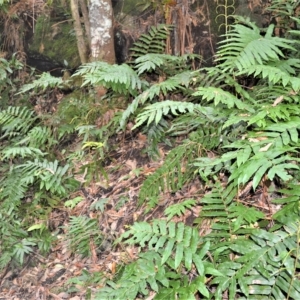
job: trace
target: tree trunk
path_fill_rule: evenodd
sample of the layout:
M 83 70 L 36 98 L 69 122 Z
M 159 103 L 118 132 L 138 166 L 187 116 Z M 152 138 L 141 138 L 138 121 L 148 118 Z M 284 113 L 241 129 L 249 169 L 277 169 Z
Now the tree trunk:
M 89 15 L 86 0 L 79 0 L 79 3 L 83 19 L 84 23 L 85 30 L 88 40 L 88 44 L 90 48 L 91 42 L 91 33 L 89 21 Z
M 113 24 L 113 16 L 112 5 L 111 0 L 90 0 L 89 14 L 91 33 L 91 61 L 100 60 L 113 64 L 115 62 L 115 51 L 114 47 Z
M 87 54 L 88 52 L 86 43 L 84 37 L 83 30 L 81 24 L 78 7 L 78 0 L 70 0 L 72 17 L 74 21 L 74 28 L 77 40 L 77 45 L 80 58 L 82 64 L 86 63 L 87 61 Z

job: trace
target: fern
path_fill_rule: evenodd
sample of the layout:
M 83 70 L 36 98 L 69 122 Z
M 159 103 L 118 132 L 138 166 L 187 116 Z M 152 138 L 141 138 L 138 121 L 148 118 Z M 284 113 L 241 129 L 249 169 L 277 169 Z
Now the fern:
M 100 245 L 102 241 L 102 237 L 99 233 L 98 227 L 96 219 L 91 219 L 85 216 L 77 216 L 79 217 L 71 216 L 69 225 L 65 227 L 68 231 L 67 232 L 67 236 L 69 244 L 70 249 L 74 252 L 76 252 L 85 256 L 90 256 L 91 254 L 93 243 L 96 247 Z
M 31 90 L 33 90 L 36 92 L 44 91 L 47 89 L 56 88 L 63 89 L 65 86 L 67 82 L 65 81 L 60 77 L 55 77 L 50 74 L 51 73 L 44 72 L 39 78 L 35 80 L 31 83 L 23 85 L 17 95 L 20 94 L 25 93 Z
M 40 181 L 40 189 L 44 188 L 48 191 L 59 194 L 64 195 L 66 194 L 66 190 L 62 184 L 63 181 L 68 179 L 65 176 L 70 166 L 67 164 L 63 167 L 59 166 L 57 159 L 53 162 L 49 162 L 48 160 L 40 161 L 37 158 L 33 161 L 28 161 L 24 164 L 20 164 L 20 165 L 16 167 L 29 176 L 25 179 L 29 182 L 33 182 L 34 178 L 38 178 Z
M 165 209 L 165 215 L 169 216 L 168 217 L 167 220 L 168 220 L 172 219 L 175 215 L 180 216 L 184 214 L 186 210 L 196 205 L 196 201 L 192 199 L 188 199 L 181 203 L 174 204 Z
M 25 107 L 10 107 L 1 111 L 0 116 L 1 141 L 0 150 L 1 165 L 0 172 L 0 181 L 1 185 L 0 194 L 0 237 L 1 241 L 0 246 L 1 257 L 0 262 L 0 268 L 4 268 L 12 259 L 19 264 L 23 263 L 26 255 L 29 255 L 33 251 L 33 247 L 38 246 L 41 252 L 44 253 L 50 249 L 50 245 L 53 240 L 46 227 L 43 228 L 43 232 L 39 235 L 35 232 L 38 227 L 30 226 L 38 218 L 46 219 L 54 202 L 55 196 L 65 196 L 69 190 L 73 189 L 75 184 L 73 179 L 69 178 L 68 173 L 70 167 L 67 163 L 62 167 L 58 161 L 50 162 L 48 159 L 49 154 L 44 151 L 57 143 L 52 134 L 50 128 L 41 125 L 34 112 Z M 27 211 L 32 211 L 30 217 Z M 36 207 L 40 208 L 36 214 Z M 25 202 L 24 203 L 24 199 L 29 199 Z
M 152 100 L 161 95 L 166 96 L 168 92 L 179 90 L 183 89 L 183 85 L 186 85 L 189 81 L 192 75 L 188 72 L 183 72 L 183 73 L 175 75 L 160 83 L 155 83 L 149 88 L 144 91 L 140 95 L 136 97 L 123 113 L 122 117 L 120 121 L 120 128 L 124 128 L 125 125 L 130 116 L 135 113 L 139 105 L 143 104 L 147 101 Z
M 37 117 L 34 116 L 34 111 L 30 110 L 26 107 L 20 108 L 22 107 L 15 107 L 9 106 L 8 108 L 0 112 L 0 125 L 2 135 L 1 139 L 8 137 L 12 137 L 18 135 L 26 133 L 33 125 Z
M 146 107 L 144 112 L 139 114 L 136 119 L 136 123 L 133 129 L 140 126 L 142 124 L 147 121 L 147 126 L 153 122 L 157 124 L 160 122 L 162 117 L 171 114 L 176 116 L 180 113 L 191 112 L 196 108 L 200 109 L 202 108 L 196 106 L 192 103 L 182 102 L 178 102 L 167 100 L 164 101 L 159 103 L 157 103 L 153 104 Z
M 158 73 L 161 75 L 173 76 L 177 74 L 177 72 L 182 72 L 190 69 L 189 61 L 192 61 L 196 59 L 200 59 L 199 55 L 193 54 L 182 56 L 176 56 L 165 54 L 160 54 L 148 53 L 135 59 L 134 63 L 134 67 L 137 71 L 138 75 L 140 75 L 146 72 L 153 72 Z
M 258 64 L 262 65 L 269 61 L 279 61 L 281 57 L 285 57 L 281 49 L 290 50 L 296 50 L 293 46 L 294 42 L 283 38 L 273 36 L 274 25 L 269 26 L 264 37 L 260 33 L 260 29 L 254 25 L 250 28 L 240 24 L 232 25 L 232 29 L 228 34 L 227 39 L 221 42 L 218 52 L 219 57 L 216 61 L 221 62 L 221 66 L 224 72 L 236 70 L 242 71 L 254 65 Z
M 135 67 L 137 70 L 137 74 L 140 75 L 146 71 L 148 72 L 151 71 L 155 70 L 159 67 L 160 67 L 164 65 L 168 62 L 170 62 L 174 64 L 174 62 L 178 62 L 179 58 L 171 55 L 163 54 L 157 54 L 149 53 L 151 54 L 146 54 L 137 58 L 135 61 Z
M 135 71 L 126 64 L 118 65 L 111 65 L 105 62 L 97 61 L 82 65 L 77 72 L 72 76 L 82 76 L 84 81 L 83 82 L 83 86 L 87 85 L 102 86 L 112 89 L 114 92 L 126 95 L 131 94 L 136 95 L 137 91 L 141 89 L 142 85 L 145 84 L 139 78 Z
M 122 298 L 131 299 L 136 299 L 138 294 L 146 296 L 150 292 L 145 288 L 148 284 L 157 294 L 157 298 L 172 297 L 172 299 L 178 297 L 187 297 L 192 298 L 195 293 L 199 292 L 206 297 L 210 294 L 205 286 L 205 274 L 214 274 L 223 275 L 212 267 L 212 265 L 202 260 L 208 251 L 210 246 L 209 242 L 200 245 L 200 240 L 196 229 L 186 226 L 182 223 L 167 222 L 162 220 L 154 220 L 152 225 L 145 222 L 137 223 L 133 224 L 130 229 L 121 236 L 125 243 L 132 244 L 137 244 L 143 247 L 148 247 L 149 249 L 146 253 L 140 254 L 138 260 L 126 266 L 121 278 L 115 283 L 111 281 L 107 282 L 107 286 L 98 293 L 98 299 L 118 299 Z M 190 283 L 187 276 L 182 278 L 177 272 L 179 265 L 190 271 L 194 266 L 199 276 Z
M 144 181 L 139 194 L 139 203 L 149 200 L 156 202 L 154 199 L 157 199 L 161 192 L 172 191 L 176 191 L 180 189 L 184 184 L 192 178 L 193 169 L 191 168 L 186 169 L 189 163 L 193 156 L 194 151 L 196 151 L 199 145 L 196 143 L 188 142 L 170 151 L 167 157 L 163 166 L 158 169 Z
M 209 87 L 199 87 L 197 92 L 196 92 L 192 95 L 196 96 L 200 96 L 204 99 L 207 99 L 207 101 L 214 100 L 214 104 L 217 106 L 220 102 L 224 104 L 229 108 L 237 107 L 239 109 L 243 109 L 248 111 L 253 112 L 253 108 L 250 106 L 244 103 L 239 99 L 230 93 L 219 88 Z
M 1 153 L 1 160 L 9 159 L 18 157 L 22 157 L 23 158 L 28 157 L 43 156 L 46 154 L 36 148 L 30 147 L 7 147 L 7 148 L 2 150 Z
M 300 78 L 294 77 L 289 75 L 285 70 L 281 70 L 281 69 L 275 66 L 269 65 L 261 65 L 255 64 L 257 65 L 248 66 L 247 69 L 237 73 L 237 75 L 247 74 L 248 75 L 252 75 L 252 74 L 256 77 L 260 75 L 263 79 L 268 79 L 269 83 L 275 84 L 279 82 L 280 81 L 284 87 L 288 85 L 289 84 L 292 88 L 294 91 L 298 91 L 300 88 Z
M 152 26 L 147 34 L 142 34 L 139 39 L 135 42 L 133 46 L 130 50 L 134 53 L 131 54 L 132 57 L 138 57 L 149 53 L 160 54 L 164 53 L 165 50 L 166 40 L 169 36 L 172 26 L 163 24 L 161 24 L 156 27 Z

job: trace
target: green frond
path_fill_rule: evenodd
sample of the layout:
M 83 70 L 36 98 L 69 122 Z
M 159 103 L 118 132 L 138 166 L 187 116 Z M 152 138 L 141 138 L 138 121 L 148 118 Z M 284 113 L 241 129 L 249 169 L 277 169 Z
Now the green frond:
M 84 256 L 90 256 L 93 249 L 91 249 L 91 242 L 93 242 L 95 246 L 100 246 L 102 241 L 102 237 L 99 231 L 97 221 L 96 219 L 91 219 L 86 216 L 70 216 L 70 223 L 65 228 L 67 231 L 67 235 L 70 249 L 74 252 L 81 254 Z
M 149 125 L 146 129 L 147 138 L 149 145 L 146 150 L 149 156 L 154 159 L 160 156 L 158 145 L 159 143 L 163 141 L 167 144 L 172 145 L 166 137 L 166 133 L 169 127 L 169 124 L 167 120 L 163 119 L 162 118 L 158 124 L 153 123 Z
M 240 24 L 232 25 L 232 29 L 228 34 L 227 39 L 221 42 L 217 53 L 218 57 L 217 61 L 221 63 L 220 67 L 225 71 L 223 72 L 236 70 L 241 72 L 244 71 L 253 65 L 262 65 L 270 61 L 278 61 L 282 57 L 284 57 L 282 50 L 295 50 L 295 48 L 291 46 L 295 42 L 288 39 L 272 36 L 274 28 L 272 23 L 268 28 L 266 34 L 262 36 L 259 28 L 254 25 L 250 28 Z
M 252 75 L 255 77 L 260 77 L 263 79 L 267 79 L 270 83 L 275 84 L 279 82 L 282 83 L 283 87 L 288 86 L 286 85 L 290 84 L 294 91 L 299 91 L 300 87 L 300 78 L 291 76 L 285 71 L 287 70 L 282 70 L 279 68 L 275 66 L 269 65 L 260 65 L 256 64 L 248 67 L 246 68 L 248 69 L 237 73 L 236 75 L 240 75 L 244 74 L 248 75 Z
M 296 222 L 299 218 L 299 213 L 300 213 L 299 209 L 300 189 L 299 185 L 294 184 L 290 183 L 290 185 L 289 183 L 285 189 L 278 190 L 280 191 L 277 192 L 280 192 L 282 196 L 281 198 L 275 199 L 271 202 L 275 204 L 276 205 L 280 205 L 282 208 L 273 215 L 274 220 L 278 221 L 282 224 L 286 224 L 292 222 Z
M 170 34 L 171 29 L 172 31 L 172 25 L 160 24 L 157 26 L 152 26 L 147 34 L 142 34 L 138 40 L 134 43 L 132 48 L 129 50 L 133 52 L 131 56 L 134 57 L 138 57 L 150 53 L 161 54 L 165 52 L 166 41 Z
M 186 79 L 186 77 L 180 73 L 160 83 L 156 83 L 152 85 L 151 86 L 151 87 L 145 90 L 131 102 L 123 113 L 122 117 L 120 121 L 120 128 L 124 128 L 125 125 L 130 116 L 135 113 L 138 108 L 138 106 L 143 104 L 147 101 L 148 101 L 152 100 L 160 95 L 162 95 L 166 96 L 168 92 L 179 90 L 183 89 L 182 84 L 185 84 L 184 79 Z M 186 75 L 186 72 L 182 73 Z
M 6 211 L 9 216 L 16 209 L 17 209 L 20 204 L 20 202 L 24 197 L 26 193 L 28 185 L 26 178 L 24 178 L 24 173 L 20 172 L 15 168 L 14 168 L 7 172 L 5 177 L 1 179 L 0 183 L 2 187 L 0 190 L 0 200 L 4 202 L 0 203 L 1 210 Z
M 165 100 L 165 101 L 152 104 L 145 107 L 145 111 L 139 114 L 136 119 L 136 123 L 133 129 L 138 127 L 140 126 L 145 122 L 147 122 L 147 126 L 149 126 L 153 121 L 156 125 L 160 122 L 163 117 L 171 114 L 174 116 L 188 112 L 193 112 L 195 108 L 202 109 L 198 106 L 192 103 L 186 102 L 182 102 L 167 100 Z
M 189 180 L 193 179 L 193 168 L 187 166 L 191 161 L 198 151 L 199 143 L 187 142 L 177 147 L 170 151 L 165 160 L 164 164 L 152 174 L 148 176 L 146 180 L 144 181 L 139 194 L 139 203 L 153 199 L 157 199 L 161 192 L 172 191 L 177 191 Z
M 182 223 L 167 222 L 163 220 L 158 220 L 154 220 L 152 225 L 146 222 L 134 223 L 129 230 L 124 233 L 121 237 L 124 242 L 132 245 L 137 244 L 143 247 L 148 246 L 150 250 L 154 250 L 162 255 L 160 264 L 163 265 L 174 253 L 174 269 L 177 269 L 180 264 L 184 263 L 187 270 L 191 270 L 192 266 L 192 263 L 195 263 L 199 273 L 202 275 L 204 271 L 203 263 L 200 261 L 205 255 L 209 247 L 209 243 L 202 245 L 202 252 L 198 250 L 199 237 L 196 229 L 186 226 Z M 183 260 L 186 255 L 191 259 Z M 193 262 L 193 257 L 196 258 Z
M 65 195 L 66 190 L 63 184 L 62 185 L 63 181 L 67 180 L 66 175 L 69 169 L 69 165 L 67 163 L 64 167 L 60 166 L 59 167 L 59 163 L 56 159 L 54 162 L 50 162 L 46 159 L 42 161 L 36 159 L 33 161 L 28 161 L 23 164 L 21 164 L 16 167 L 26 174 L 28 174 L 28 178 L 31 184 L 33 178 L 37 178 L 40 182 L 40 189 L 45 188 L 46 191 L 50 191 L 52 193 L 57 193 L 61 195 Z
M 298 258 L 296 254 L 299 250 L 299 246 L 297 243 L 297 237 L 299 233 L 299 222 L 295 223 L 291 223 L 284 229 L 277 230 L 273 232 L 268 232 L 262 229 L 255 229 L 251 231 L 250 239 L 237 239 L 230 242 L 226 247 L 223 242 L 223 251 L 228 249 L 237 254 L 236 258 L 232 261 L 221 262 L 218 266 L 218 270 L 224 275 L 222 277 L 216 276 L 211 283 L 217 287 L 214 295 L 216 299 L 222 299 L 222 293 L 228 288 L 232 298 L 238 290 L 247 297 L 251 296 L 254 297 L 271 296 L 275 299 L 279 299 L 288 297 L 296 300 L 300 295 L 300 282 L 295 273 L 298 265 Z M 222 244 L 211 247 L 211 252 Z
M 231 93 L 223 90 L 224 89 L 213 87 L 199 87 L 195 93 L 193 93 L 193 96 L 201 96 L 202 98 L 203 99 L 208 101 L 213 100 L 216 107 L 219 103 L 225 104 L 228 108 L 232 108 L 235 107 L 241 110 L 245 110 L 250 112 L 254 111 L 252 107 L 239 99 Z
M 29 146 L 34 147 L 41 149 L 46 149 L 56 144 L 57 142 L 54 138 L 52 132 L 50 128 L 45 126 L 35 126 L 28 132 L 27 137 L 26 137 L 17 144 L 23 145 L 21 144 L 29 142 L 28 143 Z
M 8 108 L 0 112 L 0 127 L 2 135 L 1 134 L 1 139 L 14 136 L 21 134 L 25 134 L 33 125 L 37 118 L 33 110 L 30 110 L 26 107 L 15 107 L 9 106 Z
M 138 75 L 140 75 L 146 72 L 150 72 L 157 71 L 157 73 L 161 73 L 169 76 L 176 75 L 179 71 L 182 77 L 184 76 L 188 77 L 184 81 L 188 83 L 185 84 L 186 86 L 190 83 L 191 72 L 182 72 L 185 70 L 189 70 L 190 68 L 189 60 L 201 59 L 197 54 L 191 55 L 177 56 L 166 54 L 159 54 L 149 53 L 138 57 L 134 62 L 134 67 L 137 71 Z
M 84 86 L 89 84 L 95 86 L 103 86 L 112 89 L 114 92 L 126 95 L 129 93 L 135 95 L 141 88 L 144 83 L 140 79 L 134 70 L 126 64 L 118 65 L 111 65 L 105 62 L 101 61 L 94 62 L 88 63 L 80 67 L 79 70 L 72 76 L 82 76 L 84 80 L 83 85 Z
M 167 220 L 168 220 L 172 219 L 175 215 L 180 216 L 184 214 L 186 210 L 196 205 L 196 200 L 192 199 L 188 199 L 184 201 L 179 203 L 174 204 L 166 208 L 164 213 L 167 215 Z
M 160 67 L 168 63 L 176 64 L 176 62 L 180 61 L 180 57 L 178 57 L 166 54 L 156 54 L 150 53 L 139 57 L 134 61 L 135 65 L 136 70 L 137 68 L 137 74 L 140 75 L 145 72 L 154 71 L 158 67 Z
M 43 72 L 39 77 L 39 78 L 28 84 L 24 84 L 21 88 L 17 95 L 20 94 L 33 90 L 37 92 L 44 91 L 47 89 L 59 88 L 61 89 L 65 87 L 66 81 L 63 80 L 62 77 L 55 77 L 50 74 L 51 73 Z
M 47 155 L 44 153 L 39 149 L 31 147 L 14 147 L 8 146 L 10 147 L 7 147 L 0 152 L 0 159 L 1 161 L 18 157 L 23 157 L 21 158 L 29 157 L 33 158 L 34 157 Z

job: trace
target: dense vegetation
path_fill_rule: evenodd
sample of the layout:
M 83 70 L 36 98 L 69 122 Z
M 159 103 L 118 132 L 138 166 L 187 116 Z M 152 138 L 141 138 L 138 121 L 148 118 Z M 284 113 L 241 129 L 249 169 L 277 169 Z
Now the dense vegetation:
M 168 140 L 172 147 L 160 168 L 146 178 L 140 190 L 138 201 L 150 210 L 157 206 L 163 191 L 175 193 L 197 177 L 202 183 L 203 197 L 191 197 L 170 206 L 164 212 L 165 218 L 131 224 L 115 242 L 115 247 L 132 244 L 140 248 L 136 258 L 120 266 L 115 276 L 108 278 L 103 274 L 96 279 L 86 271 L 72 283 L 88 280 L 101 285 L 95 299 L 133 299 L 152 296 L 156 299 L 267 299 L 300 299 L 299 260 L 299 148 L 300 113 L 299 102 L 300 79 L 298 75 L 300 68 L 298 30 L 289 30 L 290 21 L 300 26 L 300 18 L 287 19 L 283 9 L 285 36 L 274 35 L 274 24 L 262 30 L 249 20 L 238 17 L 219 46 L 214 67 L 193 69 L 193 62 L 199 58 L 193 55 L 179 57 L 163 54 L 163 43 L 169 30 L 165 25 L 154 28 L 135 44 L 132 62 L 121 65 L 112 65 L 102 62 L 95 62 L 84 65 L 67 81 L 44 74 L 21 87 L 13 78 L 23 67 L 14 60 L 1 60 L 1 92 L 8 103 L 2 102 L 0 117 L 1 134 L 0 155 L 1 159 L 0 220 L 0 269 L 10 264 L 22 264 L 25 257 L 38 249 L 41 254 L 49 252 L 56 236 L 46 222 L 51 212 L 63 200 L 68 207 L 75 207 L 81 198 L 69 197 L 80 185 L 74 176 L 78 162 L 88 154 L 94 158 L 86 170 L 87 179 L 99 172 L 106 173 L 101 166 L 110 145 L 109 139 L 119 131 L 124 131 L 129 121 L 136 120 L 132 130 L 145 132 L 149 138 L 147 152 L 153 159 L 159 155 L 158 145 Z M 65 235 L 72 250 L 84 256 L 91 255 L 91 239 L 97 248 L 102 242 L 102 235 L 98 229 L 96 220 L 86 214 L 70 219 Z M 36 112 L 22 102 L 34 95 L 43 99 L 36 107 L 36 111 L 51 97 L 58 97 L 59 92 L 82 83 L 81 96 L 61 105 L 59 112 L 48 115 Z M 102 86 L 108 91 L 102 100 L 118 109 L 108 123 L 98 127 L 92 124 L 101 108 L 90 105 L 89 91 Z M 196 206 L 202 207 L 192 226 L 171 219 Z M 74 138 L 83 145 L 77 150 L 71 150 L 67 147 Z M 102 210 L 101 199 L 94 206 L 95 210 Z M 244 194 L 251 195 L 252 202 L 246 201 Z M 11 106 L 11 99 L 20 104 Z M 172 143 L 177 138 L 181 143 Z

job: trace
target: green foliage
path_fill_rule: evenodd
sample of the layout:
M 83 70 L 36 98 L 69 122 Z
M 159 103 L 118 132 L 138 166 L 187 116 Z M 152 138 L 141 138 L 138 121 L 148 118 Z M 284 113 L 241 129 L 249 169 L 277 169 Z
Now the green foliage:
M 112 89 L 116 93 L 125 95 L 132 94 L 134 95 L 138 92 L 136 91 L 141 89 L 143 83 L 138 76 L 135 71 L 126 64 L 118 65 L 111 65 L 105 62 L 97 61 L 83 65 L 73 76 L 83 76 L 83 86 L 88 85 L 101 86 Z
M 144 182 L 140 190 L 139 197 L 139 204 L 145 201 L 149 201 L 149 206 L 153 208 L 153 204 L 157 203 L 157 201 L 161 192 L 173 192 L 181 189 L 186 182 L 190 181 L 193 177 L 193 172 L 195 169 L 191 168 L 187 168 L 192 159 L 194 154 L 198 149 L 198 144 L 191 142 L 187 142 L 182 145 L 170 151 L 164 162 L 163 166 L 159 168 L 156 172 L 148 176 Z
M 156 298 L 158 299 L 168 297 L 172 299 L 179 297 L 185 299 L 193 297 L 193 294 L 198 292 L 208 298 L 209 292 L 205 286 L 205 274 L 217 274 L 222 277 L 222 274 L 213 268 L 213 266 L 203 260 L 208 251 L 210 246 L 209 242 L 199 245 L 200 239 L 196 228 L 186 226 L 182 223 L 167 222 L 163 220 L 154 220 L 152 225 L 146 222 L 136 223 L 131 226 L 130 229 L 121 236 L 125 243 L 130 244 L 137 244 L 142 247 L 147 247 L 149 250 L 145 253 L 140 254 L 138 259 L 134 262 L 126 266 L 118 281 L 115 283 L 109 280 L 106 287 L 100 290 L 97 299 L 136 299 L 138 294 L 145 296 L 149 295 L 148 286 L 157 293 Z M 188 277 L 179 275 L 182 269 L 189 271 L 195 268 L 195 272 L 200 276 L 189 282 Z
M 31 83 L 23 85 L 18 94 L 25 93 L 29 91 L 34 90 L 35 92 L 40 91 L 45 91 L 46 89 L 50 89 L 57 88 L 62 89 L 65 87 L 66 81 L 65 81 L 60 77 L 55 77 L 46 72 L 45 72 L 41 74 L 39 78 L 35 80 Z
M 135 130 L 140 128 L 149 136 L 150 152 L 154 153 L 158 143 L 177 137 L 176 145 L 166 156 L 163 164 L 144 180 L 138 196 L 138 204 L 146 204 L 146 211 L 154 208 L 163 198 L 179 191 L 195 179 L 200 180 L 204 190 L 164 209 L 167 221 L 154 219 L 150 222 L 136 222 L 127 229 L 115 243 L 139 247 L 139 252 L 135 260 L 121 266 L 116 275 L 105 282 L 104 287 L 99 289 L 95 299 L 132 299 L 152 297 L 156 299 L 270 299 L 300 299 L 299 262 L 299 182 L 300 174 L 298 164 L 300 118 L 299 99 L 300 81 L 298 77 L 300 66 L 297 51 L 297 42 L 288 37 L 275 36 L 273 24 L 263 31 L 247 19 L 237 18 L 219 48 L 215 66 L 192 71 L 186 63 L 191 57 L 178 57 L 162 54 L 169 29 L 164 26 L 153 28 L 135 44 L 132 64 L 110 65 L 100 61 L 83 65 L 75 75 L 83 78 L 83 86 L 104 86 L 112 95 L 123 96 L 131 102 L 122 114 L 116 115 L 109 124 L 99 129 L 87 122 L 79 122 L 70 130 L 82 138 L 84 147 L 94 152 L 96 158 L 87 166 L 87 179 L 104 171 L 99 159 L 105 155 L 108 139 L 112 130 L 123 129 L 130 118 L 136 117 Z M 65 197 L 73 181 L 69 176 L 70 164 L 49 157 L 49 149 L 58 143 L 61 135 L 54 136 L 51 129 L 41 125 L 35 114 L 26 108 L 10 107 L 0 113 L 1 138 L 0 197 L 0 267 L 5 267 L 13 258 L 21 264 L 35 246 L 47 250 L 51 241 L 44 225 L 32 224 L 31 218 L 24 218 L 23 199 L 33 199 L 25 207 L 35 207 L 45 199 L 40 195 L 31 198 L 30 189 L 55 197 Z M 83 215 L 71 217 L 65 234 L 71 250 L 84 256 L 90 255 L 94 246 L 99 247 L 102 241 L 97 220 Z M 250 187 L 249 197 L 261 190 L 265 198 L 269 192 L 266 182 L 271 182 L 279 198 L 268 204 L 270 210 L 275 203 L 277 211 L 271 218 L 260 209 L 261 201 L 252 206 L 244 200 L 242 191 Z M 172 217 L 182 217 L 186 211 L 201 205 L 193 227 L 173 222 Z M 22 92 L 37 88 L 60 87 L 60 82 L 51 79 L 47 82 L 43 76 L 36 82 L 23 88 Z M 90 208 L 104 213 L 108 199 L 99 199 Z M 285 5 L 281 13 L 293 11 L 295 7 Z M 66 202 L 66 206 L 74 207 L 79 198 Z M 74 283 L 90 279 L 84 274 Z M 84 157 L 84 148 L 73 156 Z M 129 199 L 125 197 L 117 203 L 122 205 Z M 279 9 L 279 2 L 275 1 L 275 7 Z M 295 15 L 291 20 L 299 22 Z M 292 34 L 298 33 L 295 27 Z
M 299 266 L 299 169 L 298 165 L 299 131 L 299 61 L 296 55 L 296 41 L 274 35 L 274 24 L 263 30 L 244 18 L 237 18 L 237 22 L 226 35 L 226 40 L 220 43 L 215 67 L 201 69 L 193 72 L 184 70 L 176 75 L 166 76 L 165 80 L 153 83 L 134 99 L 123 114 L 121 121 L 122 128 L 129 118 L 137 113 L 135 129 L 142 126 L 144 131 L 161 137 L 188 134 L 186 139 L 168 153 L 163 165 L 145 179 L 140 190 L 139 203 L 146 201 L 151 208 L 158 204 L 160 197 L 179 190 L 197 174 L 206 185 L 206 193 L 199 201 L 189 199 L 164 209 L 170 223 L 163 220 L 154 220 L 150 223 L 143 222 L 132 225 L 121 237 L 126 244 L 140 246 L 141 252 L 135 261 L 126 265 L 115 280 L 107 281 L 105 287 L 99 291 L 98 299 L 133 299 L 147 297 L 151 292 L 155 294 L 154 299 L 196 299 L 200 298 L 219 299 L 227 298 L 256 299 L 298 299 L 300 295 Z M 240 191 L 251 185 L 250 195 L 265 185 L 266 179 L 285 188 L 279 191 L 281 197 L 272 201 L 282 208 L 274 214 L 272 224 L 264 213 L 256 208 L 242 204 Z M 195 222 L 202 231 L 210 225 L 200 238 L 195 233 L 196 227 L 189 227 L 181 223 L 174 223 L 170 221 L 173 216 L 179 216 L 194 205 L 201 205 L 201 211 Z M 155 63 L 151 54 L 138 59 L 138 74 L 149 72 L 158 73 L 166 56 L 159 56 Z M 169 94 L 176 92 L 182 93 L 182 101 L 170 101 Z M 220 182 L 220 176 L 227 178 L 226 182 Z
M 299 234 L 299 225 L 298 220 L 295 222 L 288 222 L 286 227 L 269 231 L 256 228 L 255 224 L 264 217 L 262 213 L 253 208 L 248 208 L 233 201 L 235 190 L 230 186 L 226 188 L 225 192 L 220 190 L 220 183 L 200 201 L 204 204 L 200 217 L 204 219 L 209 217 L 212 221 L 211 227 L 211 232 L 203 238 L 212 242 L 210 252 L 216 265 L 214 266 L 224 275 L 216 277 L 211 281 L 211 285 L 217 289 L 214 295 L 215 299 L 222 299 L 222 293 L 228 289 L 231 298 L 235 297 L 237 293 L 242 294 L 246 297 L 264 297 L 267 295 L 276 299 L 283 298 L 283 295 L 288 295 L 295 300 L 298 297 L 300 280 L 294 278 L 297 267 L 297 263 L 298 257 L 294 255 L 298 248 L 296 236 Z M 235 258 L 229 260 L 230 256 Z
M 50 128 L 42 125 L 34 112 L 25 107 L 8 107 L 0 112 L 0 130 L 1 134 L 0 157 L 1 161 L 0 174 L 0 181 L 1 185 L 0 194 L 0 236 L 1 240 L 0 247 L 1 258 L 0 263 L 0 268 L 3 268 L 12 260 L 22 264 L 25 256 L 33 251 L 33 247 L 38 246 L 42 253 L 49 252 L 53 239 L 45 226 L 39 227 L 31 224 L 35 221 L 33 215 L 45 220 L 50 211 L 46 206 L 53 206 L 53 200 L 56 196 L 65 197 L 70 190 L 72 190 L 74 181 L 68 174 L 71 165 L 66 164 L 62 165 L 58 160 L 49 160 L 49 154 L 45 151 L 52 147 L 57 143 Z M 35 207 L 42 207 L 38 213 Z M 48 198 L 45 195 L 49 195 L 49 200 L 44 202 L 43 200 Z M 38 197 L 38 193 L 44 194 L 43 197 Z M 31 191 L 37 191 L 36 197 Z M 27 213 L 32 210 L 32 215 Z
M 165 213 L 168 217 L 167 220 L 171 220 L 175 215 L 180 216 L 184 214 L 187 209 L 189 209 L 197 204 L 198 203 L 194 200 L 192 199 L 188 199 L 183 202 L 175 204 L 172 205 L 166 208 Z
M 69 224 L 66 228 L 68 230 L 66 235 L 71 251 L 76 252 L 84 256 L 90 256 L 93 246 L 100 246 L 102 239 L 102 237 L 99 231 L 98 225 L 96 219 L 91 219 L 86 216 L 77 216 L 79 217 L 71 216 Z
M 15 78 L 17 73 L 22 69 L 24 68 L 24 65 L 16 58 L 16 54 L 13 54 L 10 60 L 7 60 L 3 58 L 0 58 L 0 86 L 1 102 L 0 107 L 1 109 L 6 108 L 7 105 L 11 104 L 12 100 L 14 100 L 14 94 L 19 83 L 19 80 Z
M 222 67 L 224 71 L 229 71 L 231 72 L 235 70 L 241 71 L 247 69 L 247 68 L 257 64 L 262 66 L 265 62 L 272 61 L 278 61 L 284 57 L 283 50 L 296 50 L 291 46 L 296 42 L 283 38 L 273 36 L 274 25 L 269 26 L 264 36 L 260 35 L 260 29 L 252 23 L 249 23 L 253 26 L 250 28 L 240 24 L 236 24 L 232 26 L 232 30 L 227 35 L 228 38 L 220 43 L 221 45 L 219 48 L 217 61 L 221 62 Z
M 137 42 L 136 41 L 130 51 L 134 51 L 132 55 L 134 58 L 142 56 L 146 54 L 152 53 L 155 54 L 160 54 L 165 52 L 165 43 L 167 38 L 169 37 L 170 31 L 173 28 L 169 25 L 163 24 L 161 24 L 156 27 L 152 26 L 147 34 L 142 34 Z
M 164 81 L 152 84 L 149 88 L 145 90 L 132 101 L 124 112 L 120 121 L 120 127 L 123 128 L 131 115 L 137 111 L 139 105 L 142 105 L 150 101 L 157 100 L 161 96 L 166 97 L 169 92 L 181 91 L 185 87 L 187 86 L 189 81 L 190 81 L 192 76 L 191 72 L 185 71 L 170 77 Z

